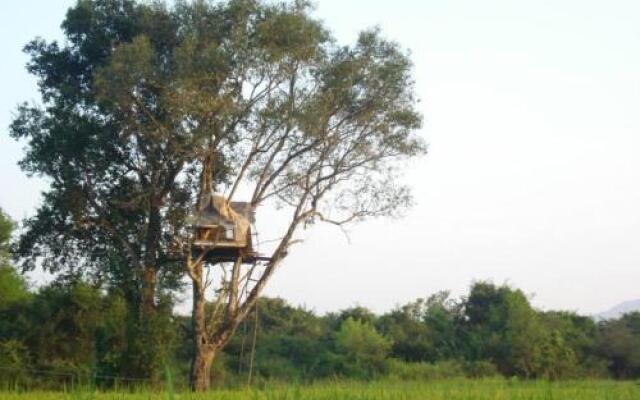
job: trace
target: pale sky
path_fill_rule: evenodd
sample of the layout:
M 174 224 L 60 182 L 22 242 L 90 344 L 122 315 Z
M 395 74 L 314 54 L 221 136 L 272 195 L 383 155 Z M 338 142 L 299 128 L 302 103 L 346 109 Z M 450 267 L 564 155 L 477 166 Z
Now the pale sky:
M 316 13 L 344 44 L 354 41 L 358 31 L 378 24 L 386 36 L 411 49 L 421 109 L 426 118 L 422 133 L 430 144 L 430 155 L 412 165 L 405 178 L 414 190 L 416 205 L 403 219 L 365 222 L 350 228 L 350 243 L 340 231 L 326 226 L 305 233 L 306 242 L 294 249 L 276 275 L 266 293 L 323 312 L 362 304 L 380 313 L 408 301 L 448 288 L 455 296 L 464 294 L 473 280 L 505 281 L 533 295 L 533 304 L 540 308 L 596 313 L 622 301 L 640 298 L 640 123 L 640 2 L 630 1 L 403 0 L 319 0 Z M 0 3 L 0 192 L 0 206 L 17 220 L 34 213 L 44 183 L 26 177 L 16 165 L 23 148 L 7 137 L 7 128 L 18 101 L 39 100 L 34 79 L 25 72 L 22 45 L 34 37 L 61 38 L 59 26 L 66 10 L 75 1 L 27 0 Z M 262 226 L 272 213 L 258 213 Z

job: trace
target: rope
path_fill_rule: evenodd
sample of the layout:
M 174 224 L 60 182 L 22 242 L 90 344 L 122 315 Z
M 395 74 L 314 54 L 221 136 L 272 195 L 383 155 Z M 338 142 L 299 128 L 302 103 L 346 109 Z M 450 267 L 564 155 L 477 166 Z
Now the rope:
M 258 301 L 256 301 L 254 313 L 255 313 L 254 330 L 253 335 L 253 339 L 251 351 L 249 370 L 248 379 L 247 383 L 250 387 L 251 384 L 254 366 L 255 360 L 255 352 L 257 335 L 258 327 Z
M 247 334 L 247 326 L 246 321 L 247 320 L 243 321 L 243 333 L 242 337 L 241 346 L 238 364 L 238 372 L 239 376 L 241 374 L 244 361 L 244 352 L 245 342 Z

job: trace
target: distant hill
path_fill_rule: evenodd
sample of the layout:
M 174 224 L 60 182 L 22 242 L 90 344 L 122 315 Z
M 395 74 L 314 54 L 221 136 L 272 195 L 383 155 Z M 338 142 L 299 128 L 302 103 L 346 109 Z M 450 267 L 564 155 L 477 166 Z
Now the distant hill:
M 604 312 L 601 313 L 596 316 L 599 319 L 613 319 L 618 318 L 627 313 L 636 311 L 640 311 L 640 299 L 635 299 L 637 300 L 632 300 L 621 303 Z

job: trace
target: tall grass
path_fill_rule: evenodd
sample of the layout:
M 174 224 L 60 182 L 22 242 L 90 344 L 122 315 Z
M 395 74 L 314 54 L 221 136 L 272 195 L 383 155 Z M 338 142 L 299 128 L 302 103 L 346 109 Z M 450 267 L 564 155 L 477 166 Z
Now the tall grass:
M 149 391 L 136 393 L 126 392 L 99 392 L 87 386 L 85 393 L 76 392 L 68 393 L 42 392 L 0 392 L 0 398 L 4 400 L 30 399 L 37 400 L 69 399 L 122 400 L 162 400 L 167 399 L 200 400 L 210 399 L 221 400 L 387 400 L 622 400 L 640 400 L 640 385 L 634 382 L 592 381 L 551 382 L 545 381 L 525 381 L 498 379 L 448 379 L 426 382 L 378 381 L 369 383 L 344 381 L 326 382 L 304 386 L 294 385 L 280 385 L 254 389 L 217 390 L 212 392 L 196 394 L 187 392 L 174 393 L 173 389 L 155 392 Z

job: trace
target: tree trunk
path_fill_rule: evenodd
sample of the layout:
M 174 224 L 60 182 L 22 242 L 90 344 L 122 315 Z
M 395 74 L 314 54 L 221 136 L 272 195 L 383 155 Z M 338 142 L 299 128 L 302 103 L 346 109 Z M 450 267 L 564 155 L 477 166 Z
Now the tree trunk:
M 195 391 L 204 391 L 209 389 L 211 384 L 211 367 L 215 357 L 216 353 L 215 349 L 211 346 L 201 346 L 196 352 L 191 368 L 191 388 Z
M 191 367 L 190 385 L 193 391 L 201 391 L 209 389 L 210 385 L 210 369 L 216 353 L 216 347 L 210 343 L 206 328 L 206 301 L 204 287 L 204 283 L 202 278 L 203 270 L 203 263 L 199 262 L 192 266 L 193 293 L 193 305 L 192 320 L 194 335 L 194 356 Z
M 152 315 L 155 310 L 155 299 L 156 277 L 156 270 L 154 266 L 146 266 L 143 272 L 143 282 L 142 305 L 142 309 L 145 315 L 148 316 Z
M 149 210 L 148 223 L 145 242 L 144 267 L 143 274 L 143 295 L 142 300 L 143 312 L 148 315 L 152 315 L 155 310 L 155 297 L 157 274 L 157 251 L 159 243 L 161 231 L 161 215 L 155 201 L 151 202 Z

